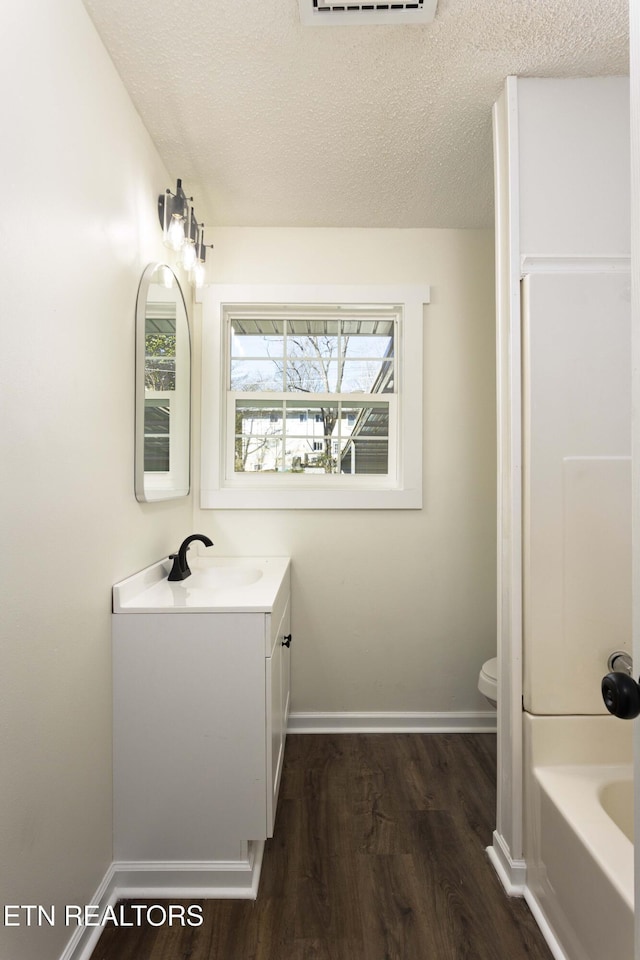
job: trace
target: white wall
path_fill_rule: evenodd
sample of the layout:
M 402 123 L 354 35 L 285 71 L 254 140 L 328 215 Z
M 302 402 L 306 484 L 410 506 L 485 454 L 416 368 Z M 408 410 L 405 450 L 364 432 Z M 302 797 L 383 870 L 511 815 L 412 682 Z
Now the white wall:
M 168 552 L 191 530 L 191 501 L 138 505 L 133 494 L 134 307 L 139 276 L 148 260 L 164 258 L 156 212 L 157 195 L 172 184 L 79 0 L 25 0 L 5 7 L 0 35 L 2 220 L 0 226 L 3 415 L 2 422 L 2 661 L 0 707 L 2 803 L 0 810 L 0 900 L 5 904 L 84 904 L 89 902 L 112 859 L 111 755 L 110 585 Z M 72 931 L 64 926 L 5 928 L 0 922 L 0 954 L 13 960 L 37 960 L 59 956 Z
M 292 711 L 458 711 L 486 709 L 486 702 L 477 694 L 477 674 L 484 659 L 495 654 L 495 364 L 493 234 L 489 231 L 228 228 L 213 231 L 212 272 L 217 282 L 429 283 L 432 289 L 425 330 L 424 508 L 419 511 L 201 511 L 195 502 L 194 528 L 210 535 L 219 554 L 289 555 L 293 558 L 292 581 Z

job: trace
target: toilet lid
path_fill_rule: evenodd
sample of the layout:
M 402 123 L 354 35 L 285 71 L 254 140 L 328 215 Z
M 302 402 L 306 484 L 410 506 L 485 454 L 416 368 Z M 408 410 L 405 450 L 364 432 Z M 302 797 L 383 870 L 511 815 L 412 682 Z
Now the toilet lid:
M 484 663 L 482 667 L 482 672 L 489 681 L 497 682 L 497 662 L 498 664 L 497 657 L 489 660 Z

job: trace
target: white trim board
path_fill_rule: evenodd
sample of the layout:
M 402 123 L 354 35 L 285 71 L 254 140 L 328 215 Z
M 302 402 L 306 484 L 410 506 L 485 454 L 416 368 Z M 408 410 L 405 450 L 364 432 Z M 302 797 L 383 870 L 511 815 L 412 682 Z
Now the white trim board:
M 521 275 L 538 274 L 578 273 L 582 274 L 603 273 L 629 273 L 631 268 L 629 255 L 590 257 L 586 256 L 564 257 L 525 255 L 521 257 Z
M 59 960 L 89 960 L 103 931 L 102 927 L 98 926 L 94 927 L 79 926 L 74 930 Z M 115 872 L 113 862 L 108 869 L 100 885 L 89 902 L 93 905 L 99 906 L 101 916 L 108 906 L 114 906 L 120 896 L 117 889 Z
M 298 712 L 289 714 L 288 732 L 293 734 L 304 733 L 495 733 L 497 729 L 496 712 L 492 710 L 485 711 L 447 712 Z
M 524 898 L 555 960 L 570 960 L 570 958 L 564 950 L 553 929 L 549 923 L 544 912 L 538 903 L 537 898 L 533 895 L 528 887 L 525 887 L 524 894 Z
M 256 899 L 262 865 L 264 842 L 254 842 L 249 844 L 247 861 L 177 862 L 148 861 L 115 862 L 111 864 L 90 903 L 99 908 L 99 915 L 122 898 L 157 899 Z M 89 960 L 104 929 L 100 926 L 85 927 L 79 926 L 74 932 L 58 960 Z
M 486 853 L 500 880 L 508 896 L 513 897 L 524 898 L 555 960 L 569 960 L 536 898 L 530 890 L 526 882 L 526 862 L 522 860 L 512 860 L 503 837 L 496 830 L 493 835 L 493 845 L 486 848 Z
M 181 862 L 137 861 L 113 863 L 117 881 L 117 893 L 119 898 L 136 897 L 142 899 L 153 897 L 161 898 L 238 899 L 256 899 L 262 863 L 264 843 L 252 844 L 252 848 L 246 861 Z
M 494 831 L 492 845 L 486 848 L 486 852 L 508 896 L 513 897 L 524 897 L 526 889 L 526 864 L 524 860 L 513 860 L 504 839 L 498 832 Z

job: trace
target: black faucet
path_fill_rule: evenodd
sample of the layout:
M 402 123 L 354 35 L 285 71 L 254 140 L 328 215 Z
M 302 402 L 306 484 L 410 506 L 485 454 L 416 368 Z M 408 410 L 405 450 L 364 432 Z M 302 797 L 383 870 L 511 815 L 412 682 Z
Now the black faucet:
M 214 546 L 213 542 L 205 535 L 195 534 L 186 538 L 181 545 L 178 552 L 168 557 L 174 561 L 172 569 L 168 577 L 168 581 L 177 581 L 184 580 L 192 574 L 187 562 L 187 552 L 192 541 L 200 541 L 207 547 Z

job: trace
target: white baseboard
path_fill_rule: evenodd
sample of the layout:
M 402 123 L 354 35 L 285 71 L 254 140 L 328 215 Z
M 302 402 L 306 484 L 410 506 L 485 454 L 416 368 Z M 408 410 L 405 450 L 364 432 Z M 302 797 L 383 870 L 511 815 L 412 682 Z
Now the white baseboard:
M 59 960 L 89 960 L 102 933 L 102 926 L 77 926 Z M 100 885 L 89 902 L 93 905 L 99 906 L 101 916 L 108 906 L 114 906 L 119 896 L 117 888 L 113 862 L 108 869 Z
M 569 960 L 569 957 L 562 947 L 537 900 L 527 886 L 524 893 L 525 900 L 555 960 Z
M 152 861 L 115 862 L 113 866 L 117 880 L 116 886 L 118 897 L 147 899 L 155 897 L 165 899 L 175 898 L 186 899 L 256 899 L 263 857 L 264 843 L 250 843 L 247 861 L 158 862 Z
M 486 848 L 486 852 L 508 895 L 514 897 L 524 897 L 526 890 L 526 862 L 522 860 L 513 860 L 503 838 L 497 831 L 493 831 L 493 845 Z
M 137 861 L 112 863 L 90 903 L 100 908 L 98 912 L 101 917 L 107 908 L 115 905 L 118 900 L 125 898 L 168 900 L 175 899 L 256 899 L 263 859 L 264 842 L 250 843 L 246 861 L 179 862 Z M 99 926 L 77 927 L 59 960 L 89 960 L 104 928 Z
M 510 855 L 506 844 L 502 836 L 496 831 L 493 835 L 493 844 L 485 850 L 506 891 L 509 896 L 524 898 L 555 960 L 570 960 L 563 949 L 537 900 L 528 887 L 526 881 L 526 862 L 522 860 L 513 860 Z
M 287 728 L 289 733 L 480 733 L 495 733 L 497 728 L 496 710 L 455 712 L 304 712 L 290 713 Z

